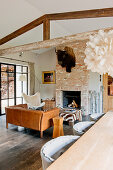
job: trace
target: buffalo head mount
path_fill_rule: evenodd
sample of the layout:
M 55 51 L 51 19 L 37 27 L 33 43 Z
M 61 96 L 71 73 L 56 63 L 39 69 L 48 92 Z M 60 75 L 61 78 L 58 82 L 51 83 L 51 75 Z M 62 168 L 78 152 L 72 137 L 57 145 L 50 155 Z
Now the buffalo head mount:
M 56 51 L 55 49 L 55 51 L 57 55 L 58 60 L 58 64 L 62 66 L 62 67 L 66 67 L 66 71 L 69 72 L 71 72 L 71 68 L 74 67 L 75 67 L 75 61 L 76 63 L 75 59 L 75 55 L 72 55 L 65 50 L 58 50 Z

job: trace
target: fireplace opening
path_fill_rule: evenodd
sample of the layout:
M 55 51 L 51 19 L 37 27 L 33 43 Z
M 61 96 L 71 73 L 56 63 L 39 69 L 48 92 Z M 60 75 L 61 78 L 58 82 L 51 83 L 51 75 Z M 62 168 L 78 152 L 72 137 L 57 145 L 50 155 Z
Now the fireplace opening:
M 80 109 L 81 107 L 81 91 L 63 91 L 63 108 L 69 107 L 72 108 L 76 108 Z

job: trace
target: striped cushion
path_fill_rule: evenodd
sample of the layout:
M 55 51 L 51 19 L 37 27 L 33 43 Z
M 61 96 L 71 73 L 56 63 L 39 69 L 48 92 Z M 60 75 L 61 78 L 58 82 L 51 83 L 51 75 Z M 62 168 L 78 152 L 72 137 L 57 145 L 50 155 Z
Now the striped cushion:
M 75 110 L 73 111 L 64 111 L 60 113 L 60 117 L 63 117 L 64 121 L 73 122 L 76 120 L 80 120 L 81 122 L 82 118 L 82 111 L 80 110 Z

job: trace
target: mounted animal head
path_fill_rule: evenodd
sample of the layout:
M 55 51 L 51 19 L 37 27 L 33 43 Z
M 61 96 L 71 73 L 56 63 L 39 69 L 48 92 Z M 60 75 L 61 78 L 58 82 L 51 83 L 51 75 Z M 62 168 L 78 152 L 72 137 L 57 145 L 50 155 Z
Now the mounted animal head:
M 71 72 L 71 68 L 74 67 L 75 67 L 75 61 L 76 63 L 75 59 L 75 56 L 71 55 L 65 50 L 58 50 L 56 51 L 55 49 L 55 51 L 57 55 L 58 60 L 58 64 L 62 66 L 62 67 L 66 67 L 66 70 L 67 72 Z

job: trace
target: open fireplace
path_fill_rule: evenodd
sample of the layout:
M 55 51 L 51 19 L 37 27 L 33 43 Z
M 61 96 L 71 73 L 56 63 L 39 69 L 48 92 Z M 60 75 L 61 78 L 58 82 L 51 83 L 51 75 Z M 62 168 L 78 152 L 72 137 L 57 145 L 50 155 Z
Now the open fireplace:
M 81 91 L 63 91 L 63 108 L 69 107 L 72 108 L 76 108 L 80 109 L 81 107 Z

